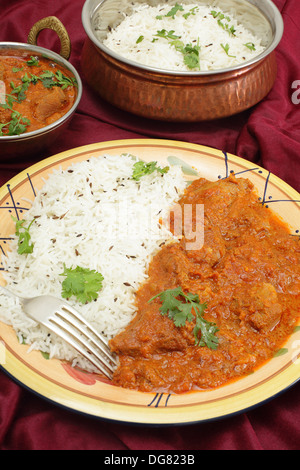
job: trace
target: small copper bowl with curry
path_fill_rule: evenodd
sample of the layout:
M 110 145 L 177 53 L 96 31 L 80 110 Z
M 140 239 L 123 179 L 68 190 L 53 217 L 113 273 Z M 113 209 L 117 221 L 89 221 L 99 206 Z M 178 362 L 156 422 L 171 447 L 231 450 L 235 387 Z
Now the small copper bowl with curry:
M 79 103 L 82 93 L 82 85 L 80 77 L 76 70 L 68 60 L 71 50 L 71 46 L 68 34 L 61 22 L 55 17 L 46 17 L 35 24 L 28 35 L 28 43 L 0 42 L 0 159 L 4 160 L 30 155 L 34 157 L 49 146 L 63 131 L 69 123 Z M 61 49 L 59 54 L 42 47 L 36 45 L 38 35 L 44 28 L 50 28 L 58 33 L 61 43 Z
M 250 108 L 259 102 L 269 93 L 275 82 L 277 71 L 275 49 L 281 39 L 283 32 L 283 22 L 280 12 L 271 0 L 86 0 L 82 12 L 82 22 L 87 35 L 82 54 L 82 69 L 91 87 L 103 98 L 117 107 L 143 117 L 164 121 L 190 122 L 211 120 L 230 116 Z M 184 8 L 191 4 L 206 5 L 213 10 L 217 7 L 225 12 L 224 20 L 234 10 L 239 16 L 241 25 L 245 25 L 249 31 L 260 35 L 264 50 L 252 59 L 247 59 L 233 66 L 223 65 L 214 70 L 167 70 L 164 64 L 148 65 L 127 56 L 107 44 L 107 38 L 124 20 L 131 16 L 134 6 L 141 3 L 149 7 L 166 6 L 170 9 L 175 6 L 175 10 L 170 11 L 166 16 L 176 18 L 180 12 L 173 14 L 178 6 L 186 11 L 180 13 L 189 15 Z M 141 20 L 142 28 L 136 35 L 136 44 L 141 47 L 146 28 Z M 216 20 L 224 29 L 228 26 L 219 16 Z M 177 32 L 176 28 L 171 23 L 168 33 Z M 223 45 L 224 53 L 229 53 L 226 39 Z M 210 45 L 200 41 L 201 51 Z M 158 15 L 157 33 L 161 32 L 160 19 Z M 214 35 L 215 42 L 220 42 L 218 31 Z M 152 43 L 150 38 L 148 52 L 153 47 L 154 36 Z M 122 38 L 130 35 L 125 32 Z M 134 43 L 127 47 L 134 48 Z M 207 36 L 202 39 L 207 42 Z M 132 25 L 133 32 L 136 25 Z

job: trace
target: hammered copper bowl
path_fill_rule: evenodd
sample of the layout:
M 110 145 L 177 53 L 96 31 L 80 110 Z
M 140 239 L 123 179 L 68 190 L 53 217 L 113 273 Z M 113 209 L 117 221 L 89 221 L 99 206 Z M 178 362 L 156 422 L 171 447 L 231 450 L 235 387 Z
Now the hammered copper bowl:
M 75 78 L 77 82 L 77 97 L 71 109 L 61 118 L 49 125 L 37 130 L 13 136 L 0 136 L 0 159 L 1 161 L 10 159 L 37 155 L 51 145 L 60 134 L 64 131 L 73 115 L 80 101 L 82 94 L 82 83 L 79 74 L 68 60 L 71 50 L 71 46 L 68 34 L 60 21 L 55 17 L 47 17 L 36 23 L 31 30 L 28 37 L 28 43 L 0 42 L 0 55 L 14 55 L 19 57 L 26 56 L 29 54 L 35 57 L 45 57 L 65 67 L 68 71 L 70 76 Z M 59 36 L 61 43 L 61 49 L 59 54 L 42 47 L 36 45 L 38 34 L 45 28 L 53 29 Z
M 86 0 L 82 12 L 82 22 L 87 35 L 82 53 L 81 62 L 83 72 L 89 85 L 104 99 L 119 108 L 137 115 L 158 120 L 184 122 L 211 120 L 230 116 L 245 110 L 258 103 L 269 93 L 275 82 L 277 71 L 275 49 L 281 39 L 283 32 L 283 21 L 280 13 L 271 0 L 213 0 L 209 2 L 215 6 L 219 1 L 221 10 L 226 10 L 226 3 L 236 3 L 238 8 L 249 8 L 254 11 L 257 19 L 264 22 L 266 26 L 266 42 L 264 52 L 252 60 L 233 68 L 204 72 L 179 72 L 163 70 L 141 65 L 126 59 L 108 49 L 101 41 L 109 29 L 120 22 L 121 12 L 131 4 L 125 0 Z M 96 18 L 100 19 L 103 25 L 100 37 L 95 26 Z M 166 0 L 152 0 L 150 5 L 165 3 Z M 195 1 L 184 0 L 179 3 L 195 3 Z M 198 0 L 198 3 L 206 4 L 210 1 Z M 149 0 L 133 0 L 144 3 Z

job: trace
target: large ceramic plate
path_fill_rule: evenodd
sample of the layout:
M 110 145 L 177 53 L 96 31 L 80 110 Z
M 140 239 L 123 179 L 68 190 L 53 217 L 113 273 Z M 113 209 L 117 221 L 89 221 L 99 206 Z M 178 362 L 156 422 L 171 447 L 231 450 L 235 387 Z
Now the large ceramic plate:
M 250 376 L 212 391 L 203 391 L 177 395 L 145 393 L 121 389 L 101 380 L 95 375 L 72 370 L 67 364 L 57 360 L 46 360 L 39 351 L 27 353 L 28 347 L 19 343 L 12 328 L 0 323 L 0 366 L 16 381 L 41 396 L 59 405 L 91 416 L 109 420 L 140 424 L 157 425 L 186 424 L 216 419 L 247 410 L 272 398 L 294 384 L 300 378 L 300 360 L 298 356 L 300 349 L 300 332 L 298 327 L 284 347 L 281 354 L 274 358 Z M 117 155 L 128 152 L 148 161 L 156 160 L 161 164 L 181 164 L 183 169 L 190 177 L 197 174 L 211 180 L 227 177 L 233 171 L 236 175 L 249 178 L 257 188 L 261 203 L 273 210 L 290 225 L 291 236 L 299 236 L 300 195 L 277 177 L 265 170 L 240 158 L 211 148 L 180 142 L 161 140 L 125 140 L 100 143 L 74 149 L 57 155 L 40 162 L 19 174 L 0 189 L 0 255 L 4 256 L 9 244 L 9 236 L 14 230 L 11 215 L 20 214 L 29 208 L 26 198 L 30 200 L 42 186 L 45 178 L 57 167 L 67 168 L 71 163 L 106 154 Z

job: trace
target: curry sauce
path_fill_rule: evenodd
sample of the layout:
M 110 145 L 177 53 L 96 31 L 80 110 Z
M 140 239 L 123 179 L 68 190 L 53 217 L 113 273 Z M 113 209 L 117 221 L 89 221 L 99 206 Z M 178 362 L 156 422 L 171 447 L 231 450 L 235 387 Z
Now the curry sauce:
M 58 64 L 44 57 L 36 57 L 28 54 L 21 57 L 13 55 L 0 55 L 0 82 L 5 91 L 1 93 L 0 114 L 0 136 L 17 135 L 37 130 L 49 125 L 56 121 L 66 114 L 72 108 L 77 96 L 77 84 L 75 78 L 71 77 L 66 69 Z
M 148 280 L 141 286 L 136 295 L 137 314 L 125 330 L 110 341 L 111 348 L 119 355 L 120 363 L 112 381 L 122 387 L 149 392 L 161 392 L 180 393 L 194 390 L 214 388 L 251 373 L 272 357 L 293 331 L 300 315 L 300 243 L 298 237 L 291 236 L 287 227 L 267 208 L 259 202 L 257 194 L 251 181 L 231 175 L 229 178 L 215 182 L 200 179 L 193 182 L 186 190 L 179 203 L 182 208 L 186 204 L 204 204 L 204 245 L 198 250 L 187 250 L 187 242 L 184 232 L 180 241 L 164 245 L 151 261 Z M 161 300 L 148 301 L 161 292 L 179 287 L 185 292 L 198 294 L 200 301 L 207 304 L 203 317 L 217 326 L 218 345 L 216 349 L 195 345 L 192 322 L 178 328 L 171 319 L 160 312 Z

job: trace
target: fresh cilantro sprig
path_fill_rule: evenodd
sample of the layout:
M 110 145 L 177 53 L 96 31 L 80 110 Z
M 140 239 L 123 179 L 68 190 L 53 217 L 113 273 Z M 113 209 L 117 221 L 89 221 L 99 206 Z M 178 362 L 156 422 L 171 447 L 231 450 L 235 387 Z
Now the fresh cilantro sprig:
M 9 96 L 14 96 L 16 97 L 16 101 L 20 103 L 26 99 L 26 95 L 25 93 L 28 89 L 31 83 L 35 85 L 39 79 L 38 75 L 30 74 L 30 77 L 26 72 L 25 75 L 21 77 L 21 84 L 17 86 L 13 83 L 15 82 L 10 82 L 10 86 L 12 90 Z
M 73 296 L 75 296 L 79 302 L 85 304 L 94 300 L 98 299 L 98 293 L 102 288 L 102 282 L 104 279 L 101 273 L 94 270 L 92 270 L 78 266 L 75 269 L 71 268 L 67 268 L 64 263 L 64 271 L 59 275 L 67 277 L 62 283 L 62 297 L 68 299 Z
M 31 66 L 39 66 L 39 61 L 38 57 L 31 56 L 29 60 L 27 62 L 28 65 Z
M 165 29 L 161 29 L 163 30 L 158 30 L 156 34 L 153 36 L 161 37 L 167 39 L 171 39 L 171 40 L 175 39 L 179 39 L 181 37 L 174 34 L 175 31 L 173 30 L 168 31 Z
M 178 11 L 182 11 L 184 10 L 182 5 L 179 5 L 177 2 L 165 16 L 168 17 L 173 17 L 171 18 L 175 19 L 175 16 Z
M 26 227 L 23 225 L 25 224 L 25 220 L 20 220 L 15 217 L 12 216 L 13 221 L 15 222 L 16 226 L 15 234 L 19 237 L 18 242 L 18 251 L 17 249 L 18 254 L 28 254 L 33 252 L 33 249 L 34 245 L 31 241 L 30 229 L 35 219 L 32 220 L 30 224 Z
M 200 70 L 200 50 L 201 48 L 199 44 L 199 38 L 196 45 L 188 44 L 185 45 L 180 39 L 181 36 L 176 35 L 174 30 L 167 31 L 163 29 L 159 31 L 154 36 L 163 38 L 169 41 L 170 45 L 174 47 L 178 51 L 183 54 L 184 63 L 186 64 L 189 69 L 196 69 Z
M 184 11 L 183 6 L 177 3 L 166 13 L 168 14 L 163 15 L 159 15 L 155 18 L 158 19 L 162 19 L 164 17 L 172 17 L 170 18 L 175 19 L 175 16 L 178 11 Z
M 22 84 L 16 87 L 12 81 L 10 84 L 13 90 L 11 94 L 16 94 L 19 102 L 26 98 L 25 92 L 28 88 L 30 84 L 36 84 L 40 80 L 45 88 L 51 88 L 55 86 L 62 87 L 60 88 L 65 89 L 69 86 L 78 86 L 77 82 L 75 77 L 68 77 L 63 74 L 59 69 L 55 73 L 48 70 L 46 70 L 39 75 L 30 74 L 29 77 L 27 73 L 21 78 Z
M 200 49 L 199 40 L 196 45 L 188 44 L 184 45 L 181 41 L 177 41 L 176 43 L 175 41 L 171 44 L 175 46 L 176 50 L 177 50 L 182 53 L 184 58 L 184 62 L 187 66 L 188 68 L 192 69 L 196 69 L 200 70 Z
M 229 54 L 229 47 L 230 47 L 228 43 L 225 44 L 225 45 L 221 43 L 220 45 L 227 55 L 229 57 L 235 58 L 237 56 Z
M 231 18 L 229 16 L 225 15 L 221 12 L 218 12 L 214 10 L 213 9 L 210 13 L 217 21 L 218 25 L 230 35 L 235 36 L 236 31 L 233 25 L 231 27 L 230 24 L 225 22 L 225 21 L 230 22 L 231 20 Z
M 10 136 L 19 135 L 25 132 L 26 132 L 27 128 L 30 124 L 30 123 L 29 119 L 23 116 L 22 115 L 22 114 L 18 112 L 13 110 L 5 105 L 0 105 L 2 107 L 5 109 L 11 109 L 12 113 L 11 114 L 10 119 L 8 122 L 0 124 L 0 136 L 4 136 L 4 132 L 3 129 L 7 128 L 8 129 L 8 133 L 6 135 Z
M 158 173 L 164 174 L 168 172 L 169 171 L 169 167 L 167 166 L 163 168 L 162 168 L 158 166 L 156 161 L 151 161 L 153 162 L 146 163 L 142 161 L 137 161 L 133 166 L 132 180 L 139 181 L 141 177 L 148 174 L 152 174 L 155 171 L 160 172 Z
M 45 88 L 51 88 L 55 86 L 58 86 L 65 90 L 68 86 L 77 86 L 77 82 L 75 78 L 73 77 L 69 77 L 65 76 L 62 72 L 58 70 L 58 71 L 54 73 L 50 71 L 46 71 L 39 76 Z
M 193 7 L 187 12 L 183 14 L 183 16 L 186 20 L 190 15 L 195 15 L 198 10 L 199 12 L 199 8 L 196 6 L 194 7 Z
M 156 18 L 157 19 L 161 20 L 162 19 L 165 17 L 169 17 L 173 19 L 175 19 L 176 14 L 180 11 L 181 12 L 185 11 L 184 10 L 183 6 L 176 3 L 175 6 L 172 7 L 170 11 L 166 12 L 168 13 L 164 15 L 157 15 Z M 186 19 L 191 15 L 195 15 L 198 10 L 199 10 L 197 6 L 193 7 L 189 10 L 189 11 L 182 14 L 185 20 Z
M 18 72 L 23 70 L 25 68 L 23 67 L 18 68 L 20 67 L 13 67 L 12 70 L 13 73 L 18 73 Z
M 29 86 L 29 82 L 27 81 L 28 82 L 24 82 L 20 85 L 19 86 L 15 86 L 14 82 L 10 82 L 10 86 L 12 90 L 11 93 L 11 95 L 16 95 L 16 99 L 19 103 L 25 100 L 26 98 L 25 92 L 28 88 Z
M 10 84 L 12 90 L 10 94 L 6 94 L 5 103 L 0 104 L 0 107 L 11 112 L 9 121 L 0 124 L 0 136 L 6 135 L 11 136 L 15 135 L 19 135 L 26 132 L 27 128 L 30 124 L 30 120 L 19 112 L 13 109 L 13 106 L 15 102 L 21 103 L 26 97 L 25 92 L 29 86 L 28 82 L 24 81 L 21 85 L 17 86 L 12 82 Z M 4 135 L 4 129 L 9 131 Z
M 215 323 L 210 322 L 203 318 L 204 311 L 207 307 L 206 303 L 201 304 L 197 294 L 187 293 L 183 293 L 181 286 L 173 289 L 168 289 L 158 294 L 150 299 L 149 303 L 159 297 L 162 303 L 160 310 L 161 315 L 167 315 L 174 323 L 176 327 L 181 327 L 185 326 L 186 322 L 192 322 L 195 318 L 195 326 L 193 330 L 196 346 L 206 346 L 210 349 L 217 349 L 219 340 L 216 334 L 219 331 Z
M 244 46 L 248 48 L 249 50 L 254 51 L 256 50 L 255 45 L 253 42 L 247 42 L 249 43 L 245 43 Z

